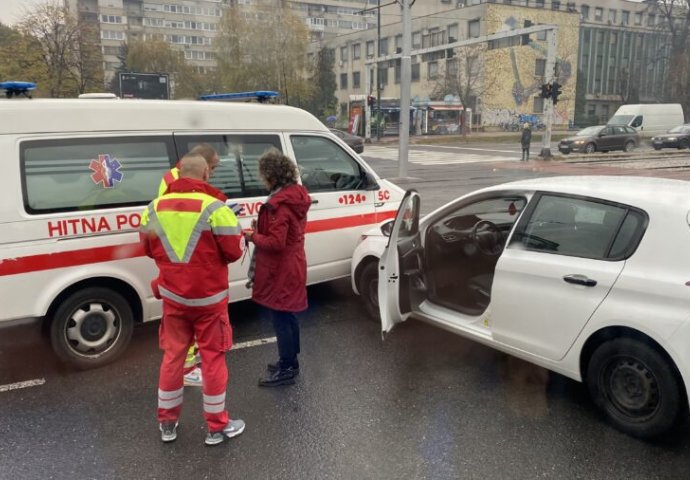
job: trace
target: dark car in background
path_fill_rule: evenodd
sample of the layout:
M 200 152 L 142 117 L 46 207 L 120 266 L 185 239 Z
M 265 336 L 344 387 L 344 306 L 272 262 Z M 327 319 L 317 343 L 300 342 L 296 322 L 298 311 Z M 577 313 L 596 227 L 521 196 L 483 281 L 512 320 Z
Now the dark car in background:
M 663 134 L 652 137 L 652 145 L 655 150 L 659 150 L 663 148 L 675 148 L 682 149 L 690 147 L 690 125 L 681 125 L 671 129 L 665 134 Z
M 361 137 L 349 134 L 349 133 L 334 128 L 330 128 L 331 133 L 342 139 L 346 143 L 357 153 L 363 153 L 364 147 L 364 139 Z
M 635 148 L 639 145 L 640 141 L 639 135 L 635 129 L 631 127 L 622 125 L 602 125 L 596 126 L 588 127 L 580 131 L 574 136 L 563 139 L 559 144 L 559 150 L 561 153 L 568 154 L 572 152 L 580 152 L 588 154 L 596 152 L 605 152 L 613 150 L 622 150 L 628 152 Z

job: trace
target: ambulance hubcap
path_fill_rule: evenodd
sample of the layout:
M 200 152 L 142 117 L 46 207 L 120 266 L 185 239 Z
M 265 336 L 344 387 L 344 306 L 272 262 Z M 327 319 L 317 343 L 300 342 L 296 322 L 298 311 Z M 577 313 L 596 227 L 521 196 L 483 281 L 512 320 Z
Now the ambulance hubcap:
M 118 316 L 112 307 L 107 304 L 99 303 L 91 303 L 80 306 L 71 316 L 66 329 L 66 339 L 76 353 L 86 354 L 101 353 L 110 348 L 119 335 L 120 330 Z

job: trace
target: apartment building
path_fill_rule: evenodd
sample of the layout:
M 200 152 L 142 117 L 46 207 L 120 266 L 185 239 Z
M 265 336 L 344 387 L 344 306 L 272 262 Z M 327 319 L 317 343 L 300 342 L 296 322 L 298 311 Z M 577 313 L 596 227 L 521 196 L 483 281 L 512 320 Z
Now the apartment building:
M 666 35 L 646 3 L 623 0 L 586 1 L 526 0 L 429 0 L 413 4 L 412 50 L 444 45 L 455 41 L 520 28 L 530 24 L 552 24 L 558 26 L 557 72 L 564 91 L 555 110 L 555 123 L 565 125 L 574 122 L 576 109 L 576 88 L 581 75 L 577 109 L 592 122 L 604 121 L 624 102 L 658 101 L 667 64 L 664 56 Z M 475 94 L 466 100 L 481 125 L 494 126 L 509 122 L 520 114 L 541 114 L 544 104 L 538 93 L 545 78 L 546 33 L 532 35 L 528 43 L 517 37 L 492 43 L 477 54 L 477 74 L 483 80 L 474 86 Z M 366 61 L 376 58 L 377 33 L 373 29 L 339 36 L 328 44 L 336 53 L 337 95 L 344 115 L 351 99 L 377 93 L 376 72 Z M 442 51 L 412 56 L 412 104 L 438 100 L 432 97 L 446 71 L 456 71 L 467 53 L 461 49 Z M 398 5 L 382 6 L 381 38 L 379 44 L 380 56 L 393 54 L 402 48 L 402 28 Z M 400 62 L 393 60 L 378 65 L 378 83 L 383 99 L 399 99 Z

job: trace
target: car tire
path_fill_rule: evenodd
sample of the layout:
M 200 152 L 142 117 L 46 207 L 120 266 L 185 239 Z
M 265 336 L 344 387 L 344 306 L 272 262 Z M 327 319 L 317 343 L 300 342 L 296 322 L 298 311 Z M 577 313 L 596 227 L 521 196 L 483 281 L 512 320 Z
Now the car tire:
M 635 142 L 631 141 L 627 141 L 624 146 L 624 150 L 625 152 L 629 152 L 633 150 L 635 147 Z
M 50 327 L 51 342 L 55 352 L 63 362 L 78 369 L 87 369 L 100 367 L 111 362 L 121 355 L 128 345 L 132 335 L 134 322 L 132 308 L 120 293 L 107 288 L 91 287 L 75 292 L 62 302 L 55 312 Z
M 377 321 L 380 319 L 378 296 L 378 261 L 372 260 L 367 263 L 362 269 L 357 283 L 358 289 L 362 298 L 365 309 L 370 319 Z
M 658 146 L 654 146 L 654 148 L 653 146 L 654 150 L 658 151 L 662 149 L 662 147 Z
M 685 149 L 689 147 L 690 146 L 690 142 L 688 139 L 684 139 L 680 141 L 678 149 Z
M 584 147 L 583 152 L 586 154 L 591 154 L 595 152 L 596 152 L 596 145 L 593 143 L 589 143 Z
M 684 404 L 680 382 L 673 367 L 661 353 L 641 341 L 630 338 L 617 338 L 604 343 L 596 349 L 590 359 L 586 376 L 587 387 L 594 402 L 617 428 L 624 432 L 639 438 L 652 438 L 670 430 L 676 423 Z

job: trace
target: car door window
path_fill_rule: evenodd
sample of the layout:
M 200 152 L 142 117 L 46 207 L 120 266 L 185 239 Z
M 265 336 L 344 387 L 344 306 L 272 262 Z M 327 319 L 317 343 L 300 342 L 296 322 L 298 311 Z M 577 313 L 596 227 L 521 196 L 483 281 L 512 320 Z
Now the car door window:
M 625 129 L 624 128 L 619 126 L 614 126 L 616 127 L 612 127 L 614 134 L 619 135 L 625 135 L 626 133 Z
M 224 192 L 228 198 L 249 197 L 266 195 L 266 191 L 258 175 L 258 160 L 267 151 L 274 148 L 282 151 L 281 143 L 279 135 L 261 134 L 243 134 L 241 135 L 176 135 L 175 139 L 181 157 L 199 143 L 206 143 L 212 146 L 219 154 L 220 162 L 213 175 L 209 180 L 212 185 Z
M 292 136 L 291 140 L 296 162 L 299 168 L 303 185 L 311 192 L 322 192 L 363 189 L 365 185 L 362 169 L 359 164 L 338 145 L 328 138 L 316 136 Z
M 163 175 L 170 169 L 175 157 L 172 136 L 75 138 L 28 141 L 21 144 L 22 181 L 24 186 L 24 202 L 27 213 L 44 213 L 144 205 L 154 198 Z
M 597 259 L 618 260 L 632 254 L 644 231 L 645 217 L 643 213 L 626 206 L 581 198 L 545 194 L 538 197 L 534 206 L 518 227 L 511 243 L 511 248 L 515 247 L 564 255 Z
M 633 121 L 631 124 L 631 127 L 635 127 L 636 128 L 640 127 L 643 123 L 643 116 L 637 116 Z

